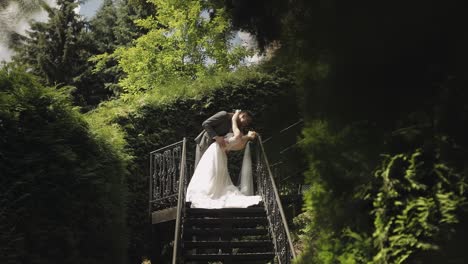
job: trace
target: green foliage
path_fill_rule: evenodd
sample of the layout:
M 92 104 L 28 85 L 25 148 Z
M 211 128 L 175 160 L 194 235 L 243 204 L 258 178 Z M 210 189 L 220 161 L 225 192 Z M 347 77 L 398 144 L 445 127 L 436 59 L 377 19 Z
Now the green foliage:
M 365 200 L 371 186 L 372 176 L 372 157 L 376 150 L 370 147 L 364 151 L 358 148 L 363 145 L 369 146 L 372 140 L 378 140 L 370 135 L 370 131 L 375 128 L 365 122 L 357 123 L 340 128 L 322 120 L 316 120 L 305 125 L 301 144 L 308 160 L 309 168 L 305 175 L 305 182 L 311 186 L 304 196 L 304 213 L 309 214 L 309 221 L 299 226 L 307 239 L 297 263 L 366 263 L 370 258 L 370 238 L 368 234 L 371 227 L 368 213 L 370 206 L 369 202 Z
M 81 66 L 76 63 L 84 60 L 78 54 L 85 42 L 82 32 L 85 25 L 74 11 L 78 4 L 75 0 L 60 0 L 57 4 L 59 5 L 58 9 L 45 6 L 49 16 L 50 22 L 35 22 L 31 24 L 31 30 L 25 39 L 23 44 L 16 48 L 18 54 L 15 59 L 18 63 L 22 63 L 32 68 L 32 72 L 43 77 L 48 85 L 61 84 L 71 84 L 74 76 L 78 75 Z
M 328 122 L 320 121 L 312 122 L 305 126 L 303 145 L 309 160 L 309 169 L 306 174 L 306 183 L 311 185 L 304 198 L 305 203 L 304 208 L 308 220 L 299 223 L 299 236 L 304 238 L 299 240 L 301 253 L 296 263 L 437 263 L 438 260 L 449 259 L 454 263 L 461 263 L 463 252 L 448 249 L 460 241 L 462 235 L 456 235 L 456 229 L 463 234 L 467 222 L 461 221 L 467 210 L 466 173 L 457 145 L 447 136 L 432 137 L 425 124 L 425 120 L 420 113 L 417 118 L 421 124 L 414 124 L 411 134 L 408 129 L 401 129 L 395 132 L 392 147 L 398 141 L 401 149 L 405 144 L 399 140 L 406 141 L 410 149 L 421 141 L 423 147 L 404 154 L 386 155 L 377 169 L 370 165 L 376 161 L 371 155 L 379 149 L 371 150 L 369 140 L 362 132 L 366 130 L 366 126 L 350 126 L 336 131 Z M 358 146 L 368 146 L 365 151 Z M 373 201 L 372 208 L 368 201 Z M 370 177 L 373 173 L 377 178 Z
M 306 199 L 305 209 L 311 210 L 321 217 L 315 221 L 320 221 L 320 225 L 331 226 L 340 229 L 350 224 L 364 230 L 368 223 L 358 212 L 365 213 L 369 206 L 363 199 L 367 193 L 367 187 L 372 178 L 372 155 L 377 150 L 369 148 L 364 151 L 359 151 L 359 146 L 368 144 L 373 140 L 369 133 L 372 127 L 366 123 L 356 123 L 339 129 L 332 126 L 329 122 L 319 120 L 306 124 L 303 133 L 304 138 L 302 145 L 309 162 L 309 169 L 306 173 L 306 183 L 312 186 L 306 194 Z M 349 214 L 358 215 L 350 218 Z
M 73 86 L 76 88 L 73 92 L 74 100 L 75 104 L 82 106 L 87 110 L 98 103 L 109 95 L 109 92 L 105 90 L 100 77 L 92 76 L 92 64 L 87 62 L 88 58 L 95 52 L 95 43 L 88 31 L 88 24 L 80 15 L 76 14 L 74 10 L 78 4 L 78 0 L 59 0 L 57 8 L 44 5 L 48 15 L 48 21 L 44 22 L 31 21 L 30 25 L 31 29 L 27 32 L 26 36 L 21 37 L 20 43 L 15 48 L 16 53 L 13 59 L 15 63 L 27 67 L 30 71 L 43 79 L 45 84 L 51 86 Z
M 90 21 L 90 33 L 96 49 L 88 60 L 93 63 L 94 67 L 92 71 L 93 77 L 102 79 L 103 84 L 106 89 L 112 91 L 114 95 L 118 95 L 123 91 L 117 81 L 123 78 L 124 73 L 117 60 L 117 56 L 113 53 L 118 47 L 131 45 L 132 41 L 148 31 L 137 26 L 134 21 L 148 16 L 148 14 L 154 12 L 154 5 L 142 3 L 131 3 L 126 0 L 106 0 Z
M 142 18 L 144 15 L 137 12 L 125 0 L 105 0 L 100 8 L 89 22 L 91 31 L 92 38 L 96 41 L 96 48 L 99 53 L 112 52 L 119 46 L 129 45 L 132 41 L 134 39 L 140 36 L 144 33 L 139 30 L 140 28 L 132 21 Z
M 118 58 L 119 63 L 127 76 L 119 82 L 124 91 L 132 93 L 156 88 L 167 89 L 165 85 L 174 81 L 185 80 L 193 80 L 201 77 L 226 71 L 238 65 L 249 52 L 240 46 L 232 46 L 229 41 L 232 37 L 228 16 L 224 9 L 209 1 L 195 0 L 186 1 L 178 0 L 165 1 L 159 0 L 150 0 L 157 8 L 156 14 L 145 19 L 135 21 L 138 25 L 148 30 L 148 33 L 137 39 L 134 46 L 126 48 L 122 47 L 116 50 L 115 54 Z
M 371 246 L 371 237 L 351 231 L 350 229 L 344 229 L 342 233 L 338 235 L 334 233 L 332 229 L 325 229 L 318 227 L 310 210 L 308 210 L 297 216 L 294 220 L 295 228 L 299 229 L 294 243 L 301 254 L 297 258 L 294 262 L 298 264 L 315 263 L 336 263 L 345 264 L 366 263 L 370 260 L 369 249 Z
M 204 109 L 216 111 L 213 107 L 216 102 L 214 98 L 206 98 L 206 94 L 213 94 L 220 90 L 233 91 L 233 89 L 239 89 L 261 87 L 263 92 L 268 94 L 270 89 L 278 86 L 282 87 L 288 83 L 291 83 L 291 78 L 280 72 L 265 73 L 260 69 L 243 67 L 233 72 L 220 73 L 193 81 L 176 81 L 169 83 L 165 86 L 167 89 L 158 89 L 152 90 L 139 94 L 129 94 L 128 96 L 115 100 L 104 102 L 99 107 L 88 114 L 88 120 L 93 127 L 93 130 L 98 129 L 105 124 L 112 124 L 117 120 L 128 117 L 133 114 L 137 115 L 139 109 L 146 106 L 157 105 L 169 105 L 175 103 L 178 99 L 190 98 L 201 102 Z M 247 96 L 234 100 L 240 104 L 248 105 L 257 99 Z M 258 84 L 245 84 L 250 82 Z M 271 79 L 273 77 L 278 79 Z
M 391 3 L 383 5 L 365 2 L 302 0 L 274 0 L 270 1 L 226 1 L 234 26 L 253 33 L 267 52 L 277 49 L 270 64 L 281 64 L 295 75 L 306 119 L 311 121 L 304 129 L 304 153 L 308 157 L 309 169 L 305 176 L 311 187 L 304 198 L 307 221 L 302 221 L 299 228 L 304 234 L 302 249 L 298 263 L 371 263 L 374 256 L 377 263 L 455 263 L 463 263 L 467 260 L 464 239 L 467 233 L 467 212 L 463 210 L 461 193 L 456 191 L 466 173 L 468 120 L 465 65 L 467 39 L 460 22 L 463 13 L 460 4 L 439 5 L 427 4 L 422 10 L 419 4 L 410 4 L 405 7 Z M 388 179 L 391 184 L 397 180 L 399 205 L 391 204 L 388 192 L 384 202 L 371 202 L 383 190 L 382 173 L 392 158 L 399 159 L 407 160 L 394 167 L 403 169 Z M 423 162 L 422 167 L 409 165 L 412 153 L 425 153 L 414 162 Z M 408 169 L 418 175 L 410 181 L 402 180 Z M 377 227 L 372 224 L 376 213 L 385 218 Z M 381 159 L 385 159 L 377 178 L 372 176 Z M 420 178 L 440 181 L 440 188 L 425 182 Z M 354 124 L 362 120 L 370 124 L 355 129 Z M 347 230 L 352 230 L 354 239 L 346 238 Z M 381 241 L 382 245 L 373 247 L 375 240 Z M 439 150 L 427 153 L 435 145 Z M 345 15 L 339 10 L 352 10 Z M 385 158 L 379 157 L 380 153 L 388 153 Z M 440 175 L 447 179 L 444 185 Z M 357 204 L 364 205 L 351 210 Z
M 467 183 L 464 177 L 448 164 L 440 159 L 439 150 L 430 151 L 417 148 L 413 153 L 388 156 L 384 159 L 380 169 L 376 171 L 376 176 L 381 180 L 382 184 L 374 201 L 375 229 L 373 236 L 375 245 L 378 251 L 372 263 L 416 263 L 414 255 L 420 251 L 438 250 L 441 236 L 446 236 L 455 231 L 451 228 L 459 221 L 459 214 L 461 209 L 466 206 L 466 191 Z
M 64 88 L 59 89 L 43 87 L 36 77 L 10 66 L 4 66 L 0 71 L 0 170 L 2 174 L 0 188 L 0 263 L 125 263 L 127 246 L 126 211 L 127 192 L 125 181 L 127 161 L 108 141 L 94 136 L 80 113 L 71 105 L 69 92 Z
M 303 147 L 308 158 L 309 170 L 306 174 L 306 183 L 311 184 L 311 189 L 304 195 L 305 211 L 309 216 L 309 222 L 302 222 L 299 229 L 307 238 L 297 263 L 444 263 L 463 263 L 467 253 L 458 246 L 466 235 L 467 226 L 466 161 L 466 139 L 459 130 L 466 131 L 466 93 L 457 81 L 449 80 L 438 89 L 439 96 L 432 103 L 432 109 L 419 109 L 398 120 L 396 130 L 389 132 L 367 123 L 357 123 L 340 128 L 329 121 L 318 120 L 308 123 L 304 129 Z M 377 155 L 383 152 L 391 153 L 383 156 Z

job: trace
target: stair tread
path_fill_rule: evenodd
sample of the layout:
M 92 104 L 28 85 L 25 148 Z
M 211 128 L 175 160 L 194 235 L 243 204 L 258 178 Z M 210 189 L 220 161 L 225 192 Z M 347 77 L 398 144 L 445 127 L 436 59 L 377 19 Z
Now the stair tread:
M 249 228 L 241 228 L 225 229 L 221 228 L 201 229 L 193 229 L 188 228 L 184 229 L 184 234 L 187 235 L 205 236 L 214 235 L 220 236 L 232 234 L 233 236 L 237 236 L 241 235 L 246 236 L 254 236 L 267 235 L 268 233 L 268 229 L 264 228 L 265 229 Z
M 186 213 L 187 215 L 200 214 L 206 215 L 219 214 L 254 214 L 256 213 L 261 214 L 265 214 L 265 209 L 262 207 L 251 207 L 247 208 L 224 208 L 218 209 L 196 208 L 186 208 Z
M 267 231 L 269 229 L 265 228 L 258 228 L 238 227 L 227 228 L 217 227 L 195 227 L 197 228 L 189 227 L 185 227 L 184 229 L 184 233 L 186 231 L 190 232 L 194 231 L 209 232 L 223 231 L 224 232 L 231 231 L 232 229 L 232 232 L 240 232 L 247 231 L 245 232 L 257 230 L 263 231 Z
M 186 261 L 187 260 L 222 260 L 227 258 L 235 260 L 249 260 L 266 259 L 270 259 L 274 258 L 274 253 L 270 252 L 262 252 L 260 253 L 239 253 L 231 254 L 227 253 L 209 254 L 185 254 Z
M 194 221 L 230 221 L 228 220 L 237 221 L 246 221 L 250 220 L 254 221 L 263 220 L 267 220 L 267 217 L 265 216 L 237 216 L 239 217 L 232 216 L 220 218 L 218 217 L 207 217 L 203 218 L 197 217 L 193 218 L 189 216 L 185 217 L 185 220 Z
M 252 243 L 264 243 L 266 242 L 271 243 L 271 240 L 253 240 L 249 241 L 241 240 L 237 241 L 223 240 L 216 241 L 204 240 L 201 240 L 197 241 L 185 241 L 183 242 L 188 242 L 195 243 L 193 242 L 202 243 L 237 243 L 242 243 L 247 242 Z
M 265 217 L 242 217 L 238 218 L 234 217 L 229 217 L 227 218 L 185 218 L 184 222 L 186 226 L 201 225 L 209 225 L 211 226 L 216 225 L 220 225 L 228 223 L 232 223 L 234 225 L 257 225 L 261 224 L 266 225 L 268 224 L 268 219 Z
M 234 229 L 232 230 L 241 229 L 266 229 L 266 227 L 247 227 L 237 226 L 239 227 L 234 226 L 231 228 L 225 228 L 218 226 L 210 226 L 202 227 L 186 226 L 185 228 L 186 230 L 190 230 L 194 229 L 197 230 L 201 229 L 202 230 L 219 229 Z
M 212 255 L 217 256 L 242 256 L 261 255 L 274 255 L 274 253 L 272 252 L 256 252 L 254 253 L 216 253 L 210 253 L 192 254 L 188 253 L 185 255 L 194 256 L 208 256 Z
M 226 247 L 238 247 L 265 246 L 269 246 L 273 243 L 269 240 L 247 240 L 245 241 L 185 241 L 183 242 L 185 246 L 185 247 L 189 248 L 190 247 L 201 246 L 205 246 Z

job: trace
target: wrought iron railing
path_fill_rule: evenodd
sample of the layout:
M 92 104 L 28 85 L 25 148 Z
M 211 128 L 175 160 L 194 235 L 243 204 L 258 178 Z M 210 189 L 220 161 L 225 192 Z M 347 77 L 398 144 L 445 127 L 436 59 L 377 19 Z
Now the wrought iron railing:
M 179 192 L 179 187 L 180 166 L 183 156 L 182 152 L 183 148 L 184 140 L 183 140 L 154 151 L 150 153 L 149 204 L 149 211 L 150 217 L 152 212 L 176 206 L 177 204 L 177 199 Z
M 173 254 L 172 264 L 176 264 L 180 260 L 179 256 L 180 244 L 182 237 L 183 229 L 182 220 L 185 214 L 185 198 L 186 190 L 188 182 L 187 178 L 188 176 L 187 161 L 187 157 L 186 152 L 187 154 L 186 143 L 186 138 L 184 138 L 183 141 L 182 153 L 182 157 L 180 165 L 180 173 L 178 189 L 179 190 L 178 195 L 177 211 L 174 237 Z
M 180 259 L 179 253 L 181 236 L 183 227 L 182 222 L 185 212 L 185 196 L 189 178 L 193 170 L 193 153 L 189 152 L 187 147 L 188 143 L 186 137 L 182 140 L 172 144 L 151 152 L 150 157 L 149 202 L 149 208 L 150 220 L 152 212 L 177 207 L 173 252 L 173 264 Z
M 257 186 L 257 193 L 262 196 L 267 215 L 276 256 L 278 263 L 283 264 L 290 264 L 295 257 L 295 254 L 287 222 L 278 191 L 264 149 L 261 136 L 259 136 L 256 144 L 255 175 Z

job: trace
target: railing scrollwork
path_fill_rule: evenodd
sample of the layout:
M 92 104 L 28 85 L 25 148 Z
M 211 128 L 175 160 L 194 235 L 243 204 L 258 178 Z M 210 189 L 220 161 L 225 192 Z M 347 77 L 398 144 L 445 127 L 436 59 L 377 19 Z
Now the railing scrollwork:
M 184 140 L 180 141 L 162 148 L 151 152 L 150 156 L 149 203 L 149 214 L 155 211 L 177 206 L 177 200 L 179 187 L 178 187 L 180 172 L 180 166 L 183 155 L 183 146 Z
M 264 149 L 261 136 L 258 136 L 256 147 L 256 157 L 255 176 L 257 183 L 257 191 L 262 197 L 267 214 L 276 256 L 279 263 L 282 264 L 287 264 L 291 263 L 293 258 L 295 258 L 295 254 L 287 222 L 280 198 Z

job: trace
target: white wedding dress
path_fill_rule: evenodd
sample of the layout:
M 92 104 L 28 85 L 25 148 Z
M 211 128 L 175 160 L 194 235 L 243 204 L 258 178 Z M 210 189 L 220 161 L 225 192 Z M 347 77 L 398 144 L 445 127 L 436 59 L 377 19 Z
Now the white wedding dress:
M 186 201 L 191 203 L 191 208 L 207 208 L 211 209 L 224 208 L 244 208 L 258 204 L 261 200 L 261 196 L 253 196 L 253 190 L 252 167 L 250 155 L 250 149 L 248 143 L 245 149 L 240 179 L 241 182 L 239 188 L 233 184 L 228 171 L 227 161 L 227 156 L 226 152 L 222 150 L 218 143 L 214 142 L 208 148 L 202 156 L 196 168 L 187 188 Z M 228 133 L 225 137 L 226 144 L 228 149 L 236 143 L 232 133 Z

